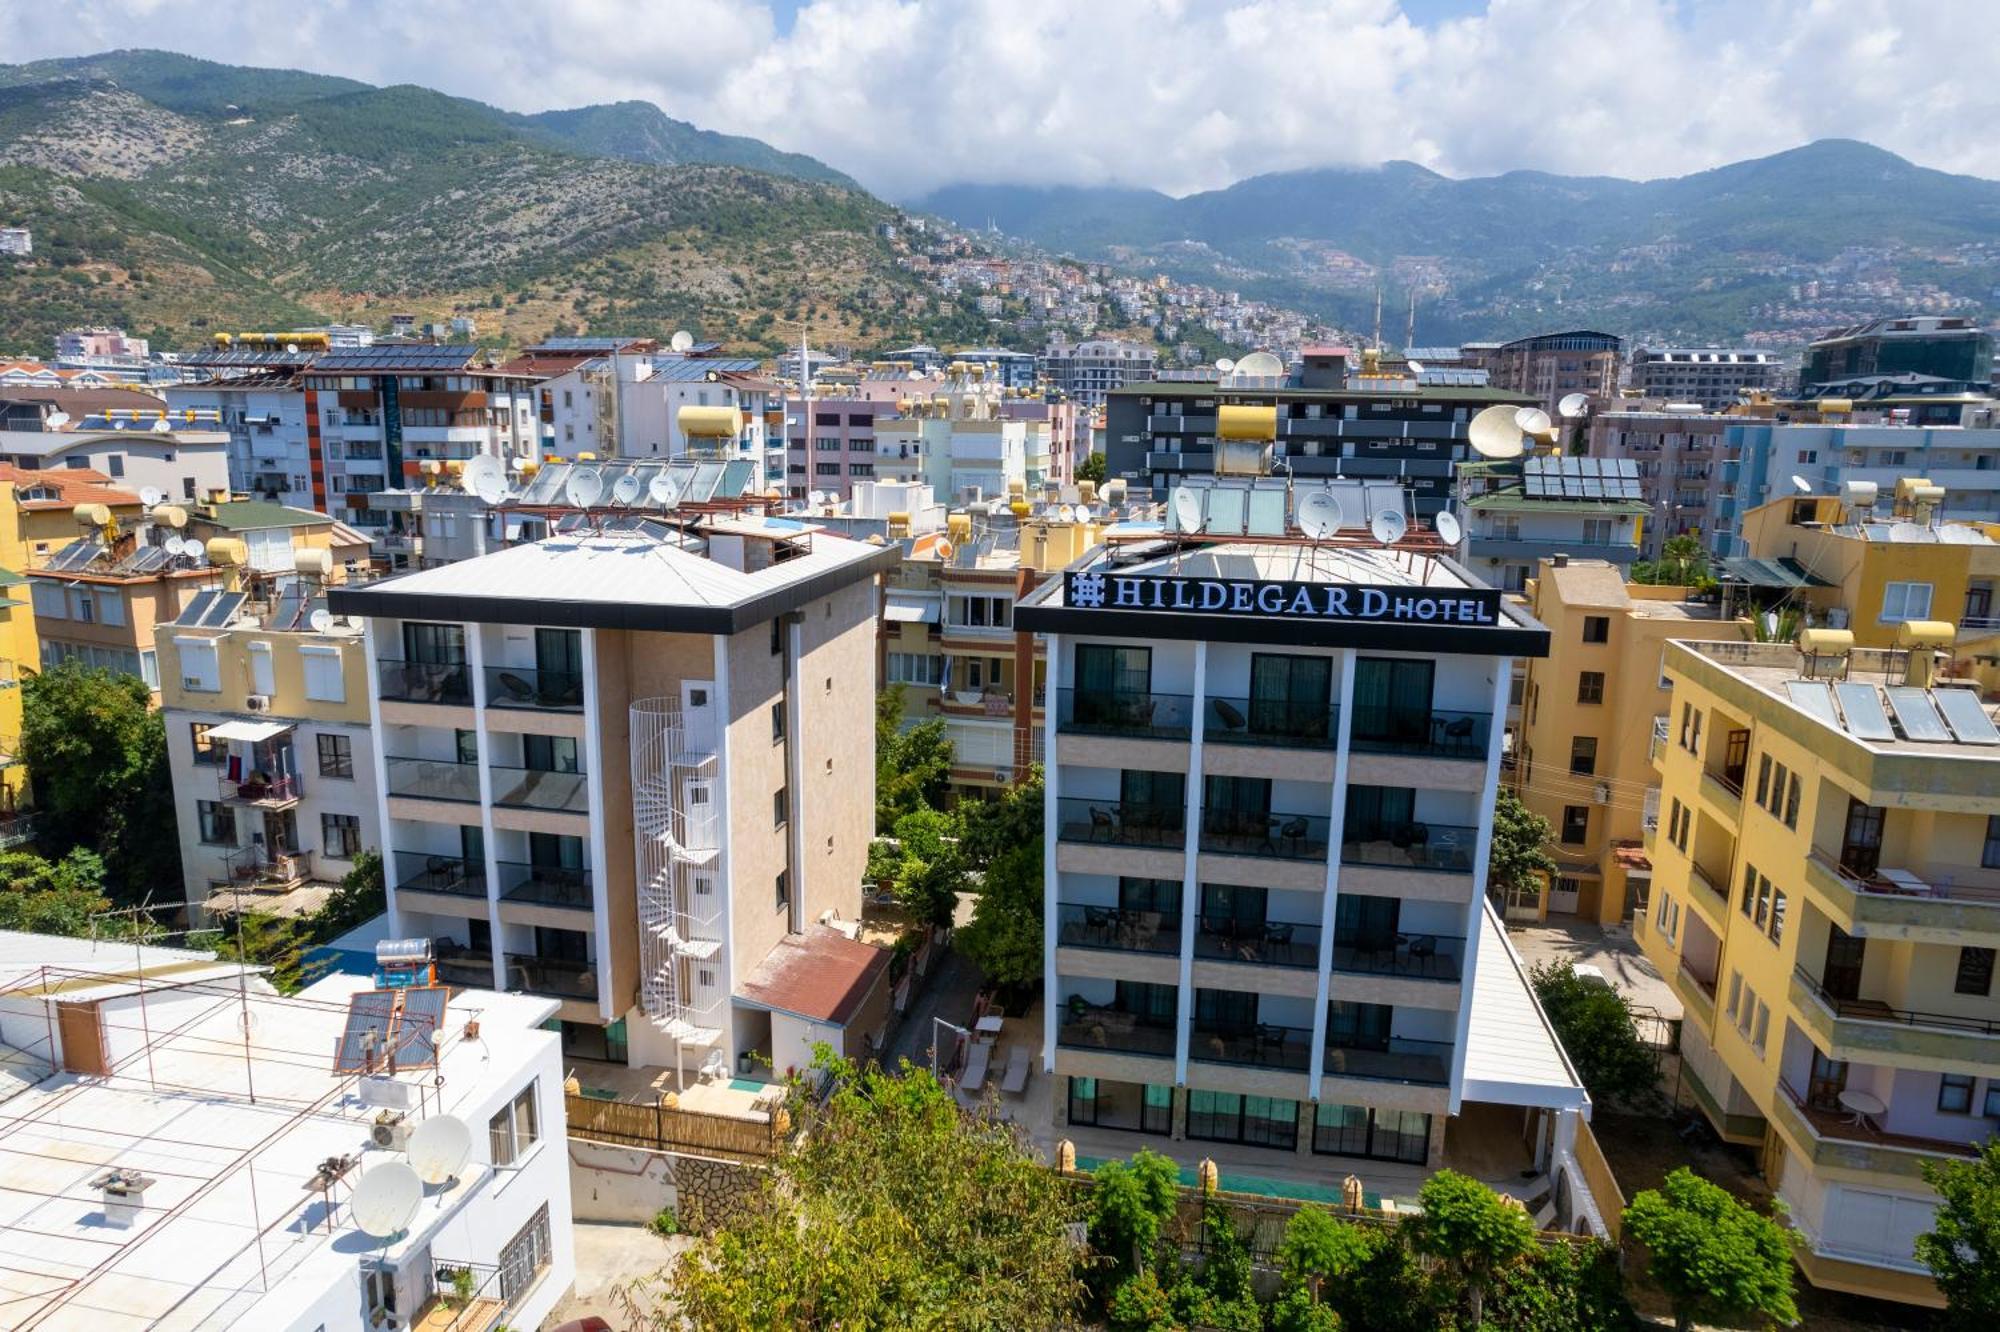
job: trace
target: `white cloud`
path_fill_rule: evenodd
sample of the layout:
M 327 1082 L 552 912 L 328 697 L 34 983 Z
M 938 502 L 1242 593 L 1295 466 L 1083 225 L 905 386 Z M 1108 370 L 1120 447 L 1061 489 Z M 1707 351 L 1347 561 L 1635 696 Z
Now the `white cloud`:
M 1862 138 L 1937 168 L 2000 177 L 2000 88 L 1986 67 L 1991 0 L 1492 0 L 1484 13 L 1420 26 L 1390 0 L 809 0 L 785 26 L 757 0 L 574 0 L 558 5 L 465 0 L 345 0 L 279 9 L 188 0 L 103 0 L 55 7 L 42 0 L 0 0 L 6 58 L 23 59 L 149 45 L 230 61 L 306 68 L 381 83 L 414 82 L 520 111 L 641 97 L 703 127 L 750 135 L 824 159 L 893 198 L 954 181 L 1152 185 L 1179 194 L 1266 171 L 1408 158 L 1455 176 L 1523 169 L 1644 177 L 1680 174 L 1830 136 Z

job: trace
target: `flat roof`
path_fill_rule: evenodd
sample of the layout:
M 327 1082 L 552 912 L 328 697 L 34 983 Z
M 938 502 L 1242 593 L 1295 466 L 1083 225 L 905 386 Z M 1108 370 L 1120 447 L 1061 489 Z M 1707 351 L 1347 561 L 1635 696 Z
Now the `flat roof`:
M 1210 381 L 1150 381 L 1134 382 L 1108 391 L 1106 397 L 1211 395 L 1276 397 L 1304 400 L 1376 401 L 1389 398 L 1472 403 L 1531 403 L 1537 401 L 1532 395 L 1482 387 L 1444 386 L 1421 384 L 1416 387 L 1368 390 L 1311 388 L 1292 385 L 1260 386 L 1229 386 Z
M 1474 970 L 1463 1084 L 1463 1099 L 1497 1104 L 1588 1110 L 1591 1101 L 1532 990 L 1525 967 L 1489 903 L 1482 903 L 1478 952 Z
M 717 634 L 740 632 L 851 584 L 870 579 L 895 566 L 901 555 L 896 546 L 878 546 L 815 530 L 807 550 L 751 574 L 670 541 L 638 533 L 570 533 L 354 588 L 330 587 L 329 607 L 336 614 L 439 620 Z M 800 536 L 808 531 L 802 523 L 783 531 L 767 519 L 757 531 L 763 537 Z
M 252 500 L 235 500 L 216 503 L 206 507 L 213 510 L 212 516 L 201 508 L 193 509 L 190 518 L 210 522 L 229 531 L 240 531 L 322 525 L 335 522 L 329 515 L 296 508 L 272 501 Z

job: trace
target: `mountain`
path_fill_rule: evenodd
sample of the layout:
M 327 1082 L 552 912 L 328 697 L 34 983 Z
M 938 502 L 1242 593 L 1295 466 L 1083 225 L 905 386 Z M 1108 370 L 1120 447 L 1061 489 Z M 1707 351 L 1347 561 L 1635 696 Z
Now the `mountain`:
M 1307 309 L 1352 327 L 1366 327 L 1379 283 L 1394 316 L 1417 290 L 1420 343 L 1590 324 L 1657 340 L 1778 340 L 1871 315 L 1921 308 L 1980 311 L 2000 287 L 2000 183 L 1926 169 L 1865 143 L 1831 140 L 1689 176 L 1645 182 L 1524 172 L 1460 181 L 1403 161 L 1368 169 L 1320 169 L 1264 175 L 1180 199 L 1142 190 L 952 186 L 912 205 L 969 227 L 992 225 L 1030 242 L 1089 258 L 1152 268 Z
M 798 316 L 811 315 L 816 338 L 865 340 L 910 328 L 943 333 L 963 316 L 905 272 L 883 230 L 893 211 L 820 164 L 748 140 L 708 134 L 634 103 L 526 118 L 414 86 L 384 88 L 286 71 L 242 69 L 153 51 L 0 67 L 0 222 L 34 229 L 33 258 L 0 261 L 0 352 L 45 352 L 52 333 L 77 323 L 117 323 L 179 346 L 208 332 L 380 315 L 388 302 L 429 319 L 471 314 L 484 341 L 517 342 L 561 330 L 656 332 L 682 326 L 738 347 L 776 349 L 794 338 Z

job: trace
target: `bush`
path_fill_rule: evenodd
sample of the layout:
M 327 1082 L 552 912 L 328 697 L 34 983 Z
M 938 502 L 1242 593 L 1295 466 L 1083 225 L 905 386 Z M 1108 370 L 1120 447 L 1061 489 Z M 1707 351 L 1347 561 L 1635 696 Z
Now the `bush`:
M 1168 1221 L 1174 1214 L 1178 1199 L 1179 1170 L 1173 1159 L 1143 1148 L 1127 1162 L 1109 1162 L 1097 1169 L 1093 1182 L 1090 1236 L 1094 1248 L 1126 1271 L 1140 1271 L 1152 1260 Z
M 1538 999 L 1589 1092 L 1595 1097 L 1629 1098 L 1647 1095 L 1657 1089 L 1658 1077 L 1653 1052 L 1641 1041 L 1626 998 L 1606 985 L 1579 977 L 1569 964 L 1554 959 L 1531 966 L 1530 977 Z
M 1147 1268 L 1129 1277 L 1118 1286 L 1111 1299 L 1107 1313 L 1110 1326 L 1117 1332 L 1172 1332 L 1176 1326 L 1168 1292 L 1161 1287 L 1154 1272 Z
M 680 1228 L 675 1210 L 670 1207 L 662 1207 L 649 1222 L 647 1228 L 653 1233 L 662 1237 L 670 1237 L 680 1234 Z

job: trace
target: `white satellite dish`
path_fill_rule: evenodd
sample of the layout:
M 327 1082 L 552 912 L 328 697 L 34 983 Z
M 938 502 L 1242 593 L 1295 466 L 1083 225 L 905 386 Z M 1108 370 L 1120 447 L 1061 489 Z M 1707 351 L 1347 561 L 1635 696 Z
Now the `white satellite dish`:
M 693 347 L 695 341 L 693 335 L 685 329 L 674 332 L 670 339 L 670 346 L 673 351 L 684 353 Z
M 1332 493 L 1322 488 L 1308 491 L 1298 500 L 1296 520 L 1301 530 L 1310 538 L 1316 541 L 1330 536 L 1340 525 L 1340 506 Z
M 589 509 L 602 497 L 603 485 L 601 476 L 595 469 L 573 467 L 565 484 L 565 495 L 571 505 L 581 509 Z
M 1411 377 L 1417 377 L 1425 374 L 1425 368 L 1421 362 L 1413 359 L 1406 361 L 1406 368 Z
M 68 424 L 71 419 L 67 412 L 57 411 L 49 414 L 45 419 L 45 424 L 51 428 L 59 428 Z
M 1476 414 L 1467 426 L 1467 437 L 1474 452 L 1485 458 L 1501 460 L 1519 457 L 1523 452 L 1522 433 L 1516 421 L 1516 409 L 1501 405 L 1493 405 Z
M 1195 533 L 1202 530 L 1203 518 L 1201 497 L 1190 488 L 1182 487 L 1173 492 L 1172 506 L 1174 523 L 1178 531 L 1186 533 Z
M 1219 372 L 1225 375 L 1229 374 L 1235 370 L 1237 364 L 1233 359 L 1226 357 L 1216 359 L 1213 367 Z
M 310 625 L 315 632 L 322 633 L 328 632 L 334 623 L 334 617 L 329 610 L 322 608 L 312 611 L 310 618 Z
M 150 427 L 151 433 L 170 433 L 173 428 L 170 422 L 164 416 L 154 420 Z
M 197 568 L 205 567 L 209 561 L 204 547 L 198 542 L 190 540 L 186 543 L 188 547 L 185 557 L 189 560 L 191 566 Z
M 170 535 L 162 542 L 162 547 L 168 555 L 176 557 L 182 556 L 188 553 L 186 547 L 187 543 L 177 535 Z
M 648 484 L 648 493 L 654 502 L 664 508 L 672 508 L 676 506 L 679 496 L 679 488 L 670 474 L 662 472 L 655 475 Z
M 1515 413 L 1515 423 L 1523 434 L 1534 435 L 1549 431 L 1553 423 L 1548 413 L 1539 408 L 1529 407 L 1520 409 Z
M 1059 507 L 1057 514 L 1058 521 L 1065 523 L 1072 523 L 1076 521 L 1077 516 L 1075 508 L 1067 503 Z
M 148 509 L 155 507 L 162 503 L 165 498 L 165 493 L 157 487 L 148 486 L 141 489 L 140 496 L 143 506 Z
M 1799 493 L 1808 495 L 1813 493 L 1813 487 L 1811 483 L 1801 476 L 1794 474 L 1790 479 L 1793 486 Z
M 1456 517 L 1448 511 L 1440 511 L 1433 520 L 1434 528 L 1441 540 L 1448 545 L 1457 547 L 1462 535 L 1462 529 Z
M 462 489 L 488 503 L 494 503 L 504 495 L 506 486 L 505 469 L 500 460 L 490 455 L 481 454 L 467 461 L 460 476 Z
M 1572 419 L 1583 415 L 1588 405 L 1588 395 L 1580 392 L 1573 392 L 1562 397 L 1559 401 L 1557 407 L 1558 414 L 1565 419 Z
M 1285 372 L 1285 364 L 1275 355 L 1266 351 L 1256 351 L 1238 361 L 1235 368 L 1237 374 L 1249 377 L 1281 377 Z
M 440 1114 L 424 1120 L 411 1133 L 406 1149 L 409 1163 L 424 1184 L 442 1184 L 458 1176 L 469 1160 L 472 1147 L 471 1133 L 465 1122 L 454 1115 Z
M 289 342 L 285 344 L 285 353 L 296 355 L 300 349 L 299 345 L 295 342 Z
M 403 1162 L 387 1162 L 365 1172 L 353 1192 L 349 1205 L 355 1223 L 363 1232 L 380 1239 L 387 1239 L 403 1232 L 414 1217 L 423 1197 L 423 1184 L 416 1171 Z
M 629 506 L 638 498 L 642 490 L 642 483 L 636 475 L 628 472 L 617 479 L 614 483 L 612 491 L 612 499 L 621 505 Z
M 1378 543 L 1385 546 L 1393 545 L 1402 539 L 1407 531 L 1407 520 L 1401 511 L 1393 509 L 1385 509 L 1375 514 L 1370 521 L 1371 532 Z

